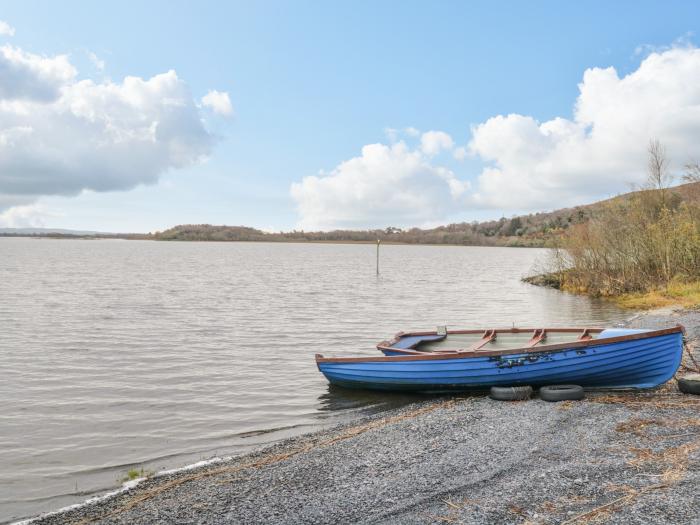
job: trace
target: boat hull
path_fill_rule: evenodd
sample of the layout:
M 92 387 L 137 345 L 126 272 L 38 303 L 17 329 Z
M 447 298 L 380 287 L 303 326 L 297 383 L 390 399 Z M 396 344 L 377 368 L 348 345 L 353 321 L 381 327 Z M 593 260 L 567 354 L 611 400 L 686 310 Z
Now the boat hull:
M 524 385 L 539 386 L 570 383 L 590 388 L 633 389 L 654 388 L 671 379 L 680 365 L 683 347 L 683 334 L 680 330 L 651 332 L 643 336 L 623 337 L 610 340 L 587 343 L 575 343 L 565 348 L 526 350 L 497 354 L 487 352 L 482 356 L 478 353 L 446 355 L 382 357 L 376 358 L 325 358 L 317 356 L 318 368 L 332 384 L 348 388 L 379 390 L 428 392 L 452 392 L 487 388 L 491 386 L 505 386 Z

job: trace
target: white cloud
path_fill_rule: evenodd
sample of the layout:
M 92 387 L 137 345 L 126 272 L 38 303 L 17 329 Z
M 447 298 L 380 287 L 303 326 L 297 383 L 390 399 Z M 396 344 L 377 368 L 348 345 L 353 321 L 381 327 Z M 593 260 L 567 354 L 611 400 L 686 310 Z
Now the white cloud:
M 433 156 L 439 153 L 443 150 L 451 150 L 454 146 L 454 142 L 450 135 L 441 131 L 429 131 L 421 134 L 421 149 L 423 153 L 429 156 Z
M 660 45 L 646 44 L 642 44 L 636 47 L 634 51 L 634 56 L 646 56 L 652 53 L 661 53 L 676 48 L 692 48 L 692 38 L 695 34 L 691 31 L 688 31 L 674 40 L 670 45 L 666 44 Z
M 74 81 L 77 71 L 70 63 L 66 54 L 48 58 L 25 52 L 18 48 L 9 45 L 5 45 L 0 47 L 0 98 L 0 102 L 6 102 L 12 100 L 23 100 L 52 101 L 59 97 L 61 89 Z
M 614 68 L 592 68 L 584 72 L 572 119 L 558 118 L 539 123 L 534 117 L 515 114 L 496 116 L 473 128 L 469 150 L 488 164 L 479 175 L 477 187 L 471 197 L 472 207 L 522 210 L 527 209 L 554 208 L 578 203 L 625 190 L 632 183 L 641 183 L 645 180 L 646 148 L 651 137 L 657 138 L 666 146 L 670 157 L 679 165 L 700 154 L 700 50 L 688 46 L 652 53 L 643 60 L 637 70 L 620 78 Z
M 468 183 L 460 180 L 447 168 L 431 164 L 429 158 L 419 150 L 411 150 L 403 141 L 392 145 L 374 144 L 364 146 L 361 155 L 341 163 L 331 173 L 305 177 L 301 182 L 292 184 L 291 195 L 297 204 L 301 218 L 297 226 L 306 230 L 348 228 L 352 229 L 391 225 L 398 226 L 411 226 L 445 218 L 463 205 L 461 201 L 469 187 Z
M 631 184 L 642 184 L 646 177 L 646 151 L 650 138 L 658 138 L 665 146 L 677 172 L 688 160 L 700 158 L 700 49 L 681 44 L 648 54 L 636 70 L 621 78 L 614 68 L 591 68 L 584 72 L 571 118 L 557 117 L 542 123 L 531 116 L 515 114 L 495 116 L 473 127 L 468 147 L 456 147 L 447 132 L 431 131 L 422 134 L 419 146 L 413 151 L 403 141 L 389 146 L 378 144 L 365 146 L 360 156 L 341 163 L 330 173 L 305 178 L 291 187 L 300 215 L 298 226 L 307 229 L 353 228 L 433 224 L 473 210 L 493 209 L 499 212 L 553 209 L 587 202 L 628 190 Z M 453 158 L 463 160 L 470 154 L 483 162 L 483 168 L 472 185 L 445 167 L 435 165 L 435 154 L 451 149 Z M 409 131 L 389 129 L 386 134 L 395 139 Z
M 231 116 L 233 113 L 233 108 L 228 93 L 214 90 L 210 90 L 202 99 L 202 105 L 209 108 L 216 113 L 225 116 Z
M 42 206 L 38 204 L 32 204 L 26 205 L 15 206 L 0 213 L 0 227 L 15 228 L 40 228 L 46 226 L 46 219 L 57 216 L 49 212 Z
M 394 143 L 400 140 L 400 139 L 403 136 L 411 138 L 420 136 L 420 131 L 414 127 L 409 127 L 401 129 L 388 127 L 384 129 L 384 133 L 390 143 Z
M 453 155 L 455 159 L 460 161 L 464 160 L 467 156 L 467 150 L 465 147 L 461 146 L 462 147 L 455 148 L 453 152 Z
M 394 143 L 398 141 L 400 132 L 400 130 L 395 128 L 387 127 L 384 129 L 384 133 L 386 137 L 389 141 L 390 143 Z
M 0 20 L 0 36 L 10 36 L 10 37 L 14 36 L 15 32 L 15 28 L 9 25 L 7 22 Z
M 214 140 L 203 125 L 200 111 L 186 84 L 172 71 L 148 78 L 126 77 L 122 82 L 78 80 L 76 71 L 66 56 L 41 57 L 7 45 L 0 48 L 0 150 L 0 212 L 9 207 L 30 205 L 43 195 L 76 195 L 85 189 L 97 191 L 128 190 L 140 184 L 155 183 L 163 172 L 200 162 L 210 153 Z M 14 218 L 21 210 L 11 212 Z
M 90 61 L 95 67 L 96 69 L 100 71 L 104 71 L 106 66 L 105 61 L 99 58 L 94 52 L 88 51 L 87 54 Z

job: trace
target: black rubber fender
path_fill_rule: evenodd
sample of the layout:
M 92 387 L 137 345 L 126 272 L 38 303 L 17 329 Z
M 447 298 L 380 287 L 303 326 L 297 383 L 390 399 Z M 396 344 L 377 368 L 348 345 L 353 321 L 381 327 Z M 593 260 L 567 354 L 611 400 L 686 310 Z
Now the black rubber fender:
M 532 386 L 514 386 L 512 387 L 491 387 L 490 392 L 490 397 L 495 400 L 504 401 L 515 401 L 526 400 L 530 398 L 533 392 Z
M 681 392 L 688 394 L 700 395 L 700 374 L 690 374 L 678 379 L 678 387 Z
M 585 397 L 584 388 L 578 385 L 550 385 L 541 387 L 539 391 L 539 395 L 542 400 L 553 402 L 568 400 L 580 400 Z

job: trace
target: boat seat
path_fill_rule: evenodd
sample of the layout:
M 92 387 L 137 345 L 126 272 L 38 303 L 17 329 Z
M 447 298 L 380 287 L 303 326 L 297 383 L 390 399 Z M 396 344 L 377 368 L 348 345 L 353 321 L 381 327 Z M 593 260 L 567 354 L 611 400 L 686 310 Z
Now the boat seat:
M 393 348 L 404 349 L 412 349 L 416 347 L 420 344 L 426 342 L 430 342 L 441 341 L 445 339 L 447 335 L 422 335 L 420 336 L 409 336 L 403 337 L 397 342 L 392 345 Z
M 485 346 L 489 343 L 493 342 L 496 338 L 496 333 L 494 329 L 487 329 L 484 333 L 481 339 L 466 350 L 471 351 L 477 351 Z
M 533 334 L 531 338 L 528 342 L 526 346 L 529 347 L 533 347 L 537 345 L 541 342 L 546 338 L 546 329 L 536 329 Z
M 637 329 L 615 328 L 610 329 L 606 329 L 599 333 L 597 339 L 617 337 L 648 332 L 652 330 L 646 329 Z

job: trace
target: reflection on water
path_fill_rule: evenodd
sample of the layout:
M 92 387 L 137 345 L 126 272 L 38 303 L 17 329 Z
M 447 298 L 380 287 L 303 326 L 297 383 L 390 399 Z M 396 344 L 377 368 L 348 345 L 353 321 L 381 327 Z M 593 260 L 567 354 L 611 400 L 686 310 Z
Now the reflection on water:
M 401 330 L 433 329 L 437 325 L 463 327 L 607 325 L 626 317 L 610 304 L 523 284 L 520 280 L 546 252 L 532 249 L 405 246 L 382 246 L 381 275 L 375 276 L 375 248 L 371 245 L 208 243 L 48 240 L 0 238 L 0 317 L 2 321 L 0 402 L 0 520 L 50 509 L 84 499 L 83 494 L 115 486 L 130 467 L 164 470 L 215 455 L 233 454 L 338 421 L 404 404 L 421 397 L 331 389 L 315 366 L 314 353 L 376 355 L 375 344 Z
M 377 392 L 349 389 L 328 384 L 327 391 L 318 397 L 318 410 L 322 412 L 351 411 L 363 410 L 364 416 L 381 411 L 401 407 L 411 403 L 438 397 L 434 395 L 422 394 L 408 394 L 396 392 Z

